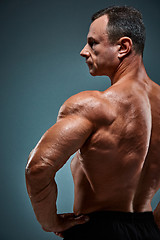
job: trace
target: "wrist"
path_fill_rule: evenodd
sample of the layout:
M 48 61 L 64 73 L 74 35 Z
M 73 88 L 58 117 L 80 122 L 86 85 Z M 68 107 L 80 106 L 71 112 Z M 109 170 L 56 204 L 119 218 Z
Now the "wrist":
M 56 231 L 54 230 L 58 228 L 56 227 L 60 225 L 59 224 L 58 215 L 56 214 L 55 213 L 52 217 L 52 219 L 49 219 L 51 220 L 47 222 L 46 220 L 43 224 L 41 224 L 43 230 L 47 232 L 52 232 Z

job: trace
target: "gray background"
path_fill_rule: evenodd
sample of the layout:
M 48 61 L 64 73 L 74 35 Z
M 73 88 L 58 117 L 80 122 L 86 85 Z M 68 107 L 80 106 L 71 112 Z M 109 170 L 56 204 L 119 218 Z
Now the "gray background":
M 107 6 L 115 4 L 124 4 L 131 5 L 139 9 L 143 14 L 147 32 L 147 38 L 144 56 L 144 62 L 148 73 L 152 80 L 160 84 L 159 71 L 159 61 L 160 46 L 159 42 L 160 34 L 160 13 L 159 15 L 160 3 L 158 0 L 147 1 L 133 0 L 120 1 L 86 0 L 76 1 L 70 0 L 66 1 L 40 0 L 0 0 L 0 25 L 1 29 L 0 42 L 0 55 L 1 105 L 1 181 L 0 189 L 1 193 L 0 202 L 1 209 L 0 214 L 0 239 L 3 240 L 54 239 L 59 239 L 51 233 L 46 233 L 42 231 L 40 226 L 36 220 L 26 191 L 24 173 L 27 160 L 29 153 L 45 131 L 55 123 L 58 111 L 60 107 L 66 99 L 72 95 L 84 90 L 104 90 L 110 86 L 110 82 L 108 78 L 104 77 L 94 77 L 90 76 L 84 60 L 78 54 L 85 43 L 90 21 L 90 16 L 96 11 Z M 72 211 L 73 195 L 73 184 L 69 167 L 70 159 L 63 169 L 58 173 L 56 177 L 59 189 L 58 206 L 58 212 L 67 212 Z M 160 193 L 154 197 L 152 204 L 155 207 L 160 198 Z

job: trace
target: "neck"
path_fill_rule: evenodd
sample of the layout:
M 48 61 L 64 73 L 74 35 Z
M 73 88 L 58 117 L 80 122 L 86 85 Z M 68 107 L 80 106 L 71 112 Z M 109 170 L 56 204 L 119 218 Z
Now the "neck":
M 127 80 L 132 79 L 130 80 L 136 79 L 136 81 L 146 79 L 148 76 L 145 69 L 143 62 L 142 56 L 132 53 L 121 61 L 116 69 L 116 70 L 112 76 L 110 76 L 111 81 L 111 85 L 112 85 L 122 80 Z

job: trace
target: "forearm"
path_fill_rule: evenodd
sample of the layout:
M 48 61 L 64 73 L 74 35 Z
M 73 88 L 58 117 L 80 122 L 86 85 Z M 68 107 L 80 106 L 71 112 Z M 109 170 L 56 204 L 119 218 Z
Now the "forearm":
M 55 174 L 52 166 L 50 166 L 46 161 L 46 163 L 40 159 L 36 160 L 32 158 L 31 162 L 29 159 L 30 164 L 27 165 L 26 170 L 26 183 L 29 196 L 38 222 L 41 224 L 42 228 L 48 231 L 53 231 L 53 228 L 56 223 L 57 211 L 56 207 L 57 193 L 57 186 L 54 177 Z
M 44 195 L 43 197 L 43 193 L 40 198 L 38 195 L 35 198 L 34 196 L 30 198 L 36 217 L 38 221 L 41 225 L 44 230 L 49 231 L 53 231 L 54 226 L 56 226 L 57 209 L 56 208 L 56 195 L 55 188 L 56 183 L 54 181 Z

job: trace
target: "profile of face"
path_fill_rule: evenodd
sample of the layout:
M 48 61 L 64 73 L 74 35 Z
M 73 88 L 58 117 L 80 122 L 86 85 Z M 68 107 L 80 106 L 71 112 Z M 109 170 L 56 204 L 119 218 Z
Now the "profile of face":
M 87 38 L 87 43 L 80 53 L 80 55 L 86 59 L 86 62 L 89 68 L 90 74 L 93 76 L 98 76 L 105 75 L 111 77 L 114 72 L 116 67 L 119 63 L 118 52 L 118 45 L 116 44 L 114 45 L 109 42 L 106 29 L 108 21 L 108 19 L 107 15 L 103 15 L 92 22 L 89 31 Z

